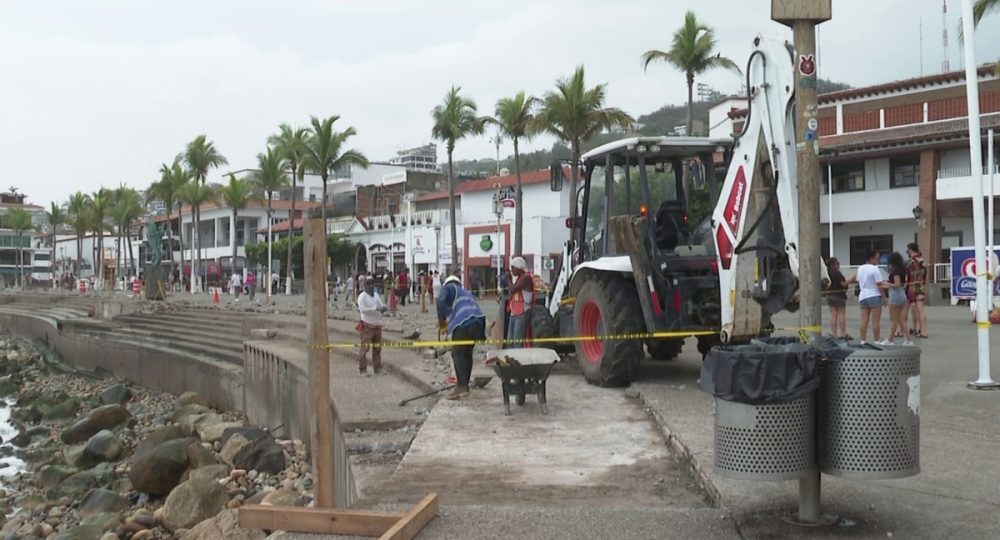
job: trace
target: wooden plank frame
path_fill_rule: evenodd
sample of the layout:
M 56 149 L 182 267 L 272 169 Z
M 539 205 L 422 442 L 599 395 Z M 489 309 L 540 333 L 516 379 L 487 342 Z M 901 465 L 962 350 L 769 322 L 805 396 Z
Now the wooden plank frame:
M 412 540 L 438 512 L 438 495 L 433 493 L 427 495 L 409 511 L 405 513 L 356 510 L 249 505 L 241 507 L 238 511 L 239 527 L 270 530 L 282 530 L 292 532 L 378 537 L 382 540 Z
M 433 493 L 427 495 L 406 513 L 343 509 L 334 509 L 333 431 L 329 377 L 329 350 L 322 347 L 327 339 L 325 289 L 326 258 L 325 223 L 320 219 L 308 219 L 304 225 L 305 240 L 307 329 L 309 352 L 309 373 L 312 380 L 312 399 L 316 408 L 313 438 L 313 476 L 315 480 L 315 500 L 317 507 L 311 508 L 258 505 L 245 505 L 238 510 L 239 527 L 294 532 L 378 537 L 384 540 L 412 540 L 438 512 L 438 495 Z

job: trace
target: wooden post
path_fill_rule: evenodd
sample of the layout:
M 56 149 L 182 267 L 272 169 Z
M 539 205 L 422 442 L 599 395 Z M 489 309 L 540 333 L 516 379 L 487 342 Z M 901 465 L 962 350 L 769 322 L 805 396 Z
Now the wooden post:
M 314 496 L 317 508 L 335 508 L 334 500 L 333 423 L 330 389 L 330 351 L 324 347 L 328 342 L 326 291 L 326 245 L 324 221 L 320 219 L 307 219 L 304 225 L 305 302 L 306 306 L 308 358 L 308 372 L 311 383 L 312 400 L 314 407 L 314 423 L 311 436 L 312 467 L 314 478 Z

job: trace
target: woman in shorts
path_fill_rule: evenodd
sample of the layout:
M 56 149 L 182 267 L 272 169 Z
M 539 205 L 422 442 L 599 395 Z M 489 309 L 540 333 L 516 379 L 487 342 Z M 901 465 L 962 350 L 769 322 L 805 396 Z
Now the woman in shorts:
M 876 249 L 867 253 L 866 263 L 859 267 L 857 274 L 849 281 L 858 283 L 861 321 L 860 328 L 860 336 L 861 344 L 865 346 L 869 322 L 873 329 L 874 342 L 878 342 L 880 338 L 880 323 L 883 301 L 882 285 L 883 281 L 881 271 L 878 267 L 879 253 Z
M 907 316 L 907 270 L 902 257 L 897 251 L 889 256 L 889 277 L 887 281 L 881 283 L 881 287 L 888 291 L 889 310 L 891 325 L 889 337 L 878 344 L 883 345 L 894 345 L 894 338 L 897 334 L 905 337 L 904 345 L 912 346 L 914 342 L 910 340 L 906 322 Z
M 830 324 L 831 334 L 835 337 L 850 339 L 846 332 L 846 312 L 847 290 L 847 280 L 840 271 L 840 264 L 837 258 L 831 257 L 828 261 L 828 270 L 830 281 L 826 294 L 826 298 L 830 313 Z

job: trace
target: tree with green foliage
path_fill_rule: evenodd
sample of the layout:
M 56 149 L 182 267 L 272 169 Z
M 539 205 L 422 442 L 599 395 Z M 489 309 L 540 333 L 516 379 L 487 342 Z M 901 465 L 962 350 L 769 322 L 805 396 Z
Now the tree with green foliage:
M 15 207 L 9 210 L 6 216 L 6 226 L 14 232 L 15 240 L 15 244 L 17 248 L 17 287 L 24 289 L 24 247 L 23 245 L 24 233 L 32 228 L 32 216 L 25 208 Z
M 268 144 L 274 147 L 288 163 L 291 174 L 291 202 L 289 236 L 294 237 L 294 225 L 296 201 L 297 197 L 296 190 L 296 182 L 304 180 L 305 166 L 305 160 L 308 150 L 310 131 L 306 128 L 293 128 L 284 123 L 279 126 L 279 133 L 268 138 Z M 291 244 L 289 241 L 287 251 L 286 294 L 291 294 L 291 286 L 294 279 Z
M 112 191 L 102 187 L 89 198 L 90 219 L 90 225 L 96 237 L 96 253 L 94 258 L 97 265 L 97 276 L 101 286 L 105 285 L 105 278 L 103 258 L 104 238 L 104 233 L 108 228 L 106 221 L 112 208 L 114 201 L 114 194 Z
M 512 140 L 514 149 L 514 164 L 516 185 L 515 192 L 515 215 L 514 256 L 521 256 L 523 244 L 523 201 L 519 141 L 523 139 L 530 139 L 534 133 L 534 110 L 539 100 L 533 96 L 527 95 L 523 91 L 519 91 L 512 97 L 499 99 L 496 104 L 494 117 L 489 117 L 484 120 L 499 127 L 502 135 Z
M 272 241 L 270 230 L 270 225 L 273 219 L 272 201 L 274 192 L 278 191 L 288 183 L 288 177 L 284 169 L 284 160 L 280 153 L 272 147 L 268 147 L 265 153 L 257 154 L 258 170 L 253 173 L 252 180 L 257 190 L 265 196 L 267 203 L 268 237 L 269 246 Z M 269 249 L 267 267 L 267 280 L 264 286 L 269 299 L 272 293 L 270 277 L 272 273 L 271 262 L 271 253 Z
M 113 193 L 113 203 L 110 209 L 110 217 L 115 227 L 118 238 L 116 257 L 116 280 L 119 263 L 123 262 L 122 251 L 127 243 L 128 249 L 128 260 L 131 268 L 135 268 L 134 257 L 132 253 L 131 232 L 136 221 L 143 215 L 144 211 L 139 193 L 134 189 L 122 184 Z
M 457 234 L 456 224 L 455 183 L 453 167 L 453 152 L 457 141 L 470 135 L 477 135 L 483 133 L 483 121 L 477 117 L 477 106 L 473 100 L 460 95 L 461 88 L 453 85 L 442 102 L 432 110 L 432 116 L 434 123 L 432 127 L 432 135 L 434 139 L 445 142 L 448 159 L 448 176 L 449 208 L 452 218 L 450 222 L 451 254 L 451 265 L 452 269 L 459 268 Z
M 733 62 L 715 51 L 716 42 L 713 29 L 698 21 L 694 13 L 689 10 L 685 15 L 684 25 L 674 33 L 671 47 L 668 51 L 650 50 L 642 55 L 644 71 L 651 63 L 659 61 L 665 62 L 685 73 L 688 93 L 686 127 L 686 136 L 693 136 L 693 88 L 695 76 L 715 68 L 724 68 L 740 73 L 739 67 Z
M 46 220 L 50 228 L 51 247 L 50 264 L 50 271 L 53 288 L 58 288 L 55 269 L 56 267 L 56 237 L 59 228 L 67 223 L 68 219 L 66 208 L 62 205 L 58 204 L 54 202 L 50 202 L 50 210 L 45 212 Z
M 571 218 L 575 219 L 578 212 L 576 198 L 582 144 L 601 131 L 615 127 L 630 128 L 634 123 L 633 118 L 620 109 L 604 106 L 606 94 L 606 84 L 601 84 L 591 88 L 586 88 L 584 66 L 577 67 L 573 75 L 569 78 L 558 80 L 555 91 L 550 91 L 543 97 L 541 109 L 535 120 L 534 131 L 545 131 L 568 143 L 571 149 Z
M 188 205 L 192 208 L 191 215 L 192 219 L 191 258 L 190 292 L 198 292 L 201 283 L 200 264 L 200 256 L 196 253 L 200 252 L 200 238 L 196 209 L 203 205 L 216 200 L 215 188 L 211 185 L 207 185 L 195 181 L 186 183 L 179 189 L 178 197 L 181 202 Z M 179 224 L 183 229 L 183 221 Z
M 191 175 L 183 166 L 179 158 L 175 158 L 174 162 L 170 165 L 163 163 L 160 168 L 160 180 L 153 183 L 147 191 L 147 202 L 154 200 L 160 200 L 164 205 L 167 217 L 167 235 L 170 247 L 169 253 L 170 267 L 170 272 L 174 273 L 175 263 L 173 255 L 173 245 L 171 213 L 177 203 L 179 214 L 179 224 L 182 223 L 182 206 L 178 204 L 180 189 L 191 180 Z M 184 256 L 183 245 L 181 245 L 180 254 L 181 258 L 180 265 L 184 266 Z
M 218 152 L 212 141 L 207 140 L 207 136 L 202 134 L 187 144 L 184 152 L 179 156 L 188 168 L 190 174 L 202 187 L 206 184 L 208 172 L 212 169 L 229 163 L 227 158 Z M 211 200 L 211 198 L 201 203 L 192 205 L 194 229 L 196 230 L 200 224 L 200 205 Z M 196 280 L 192 269 L 192 285 L 191 291 L 200 291 L 200 275 Z M 192 268 L 194 268 L 196 262 L 200 262 L 201 254 L 201 245 L 196 245 Z
M 229 173 L 229 182 L 220 187 L 216 194 L 220 202 L 229 207 L 232 211 L 230 226 L 230 231 L 234 231 L 238 218 L 238 212 L 247 208 L 249 203 L 258 199 L 254 192 L 252 184 L 244 179 L 237 179 L 234 174 Z M 236 273 L 237 247 L 235 238 L 231 238 L 231 275 Z
M 328 204 L 327 189 L 330 174 L 353 166 L 357 166 L 366 169 L 369 165 L 368 159 L 359 151 L 354 149 L 344 150 L 344 145 L 348 139 L 357 134 L 356 130 L 349 126 L 342 132 L 335 131 L 332 126 L 340 117 L 335 115 L 324 119 L 311 116 L 311 132 L 307 142 L 305 156 L 305 169 L 321 176 L 323 188 L 322 192 L 323 200 L 321 210 L 321 215 L 324 222 L 324 232 L 327 228 L 327 216 L 326 209 Z
M 67 204 L 67 209 L 70 226 L 73 228 L 76 238 L 76 263 L 75 268 L 78 279 L 82 270 L 83 237 L 90 229 L 89 220 L 90 220 L 88 195 L 78 191 L 71 195 Z
M 327 253 L 335 268 L 347 262 L 348 267 L 357 247 L 356 244 L 348 240 L 346 236 L 339 234 L 327 235 Z M 293 253 L 292 266 L 302 268 L 304 264 L 304 240 L 302 236 L 296 236 L 290 243 L 288 237 L 282 238 L 273 242 L 272 249 L 279 251 L 286 250 L 290 245 Z M 267 257 L 267 242 L 260 242 L 244 246 L 248 264 L 252 262 L 258 265 L 266 265 Z

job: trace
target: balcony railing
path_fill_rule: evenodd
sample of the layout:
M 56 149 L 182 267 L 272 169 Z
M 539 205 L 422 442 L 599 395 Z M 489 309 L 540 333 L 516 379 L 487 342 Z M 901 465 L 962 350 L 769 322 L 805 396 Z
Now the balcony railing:
M 371 230 L 389 229 L 393 229 L 393 221 L 396 228 L 402 228 L 408 226 L 408 217 L 406 213 L 391 215 L 371 216 L 366 220 Z M 413 226 L 432 225 L 440 225 L 443 221 L 441 213 L 444 211 L 438 210 L 428 210 L 412 213 Z
M 960 167 L 956 168 L 939 169 L 937 178 L 951 178 L 971 176 L 971 167 Z M 984 165 L 982 169 L 982 174 L 989 174 L 989 166 Z

